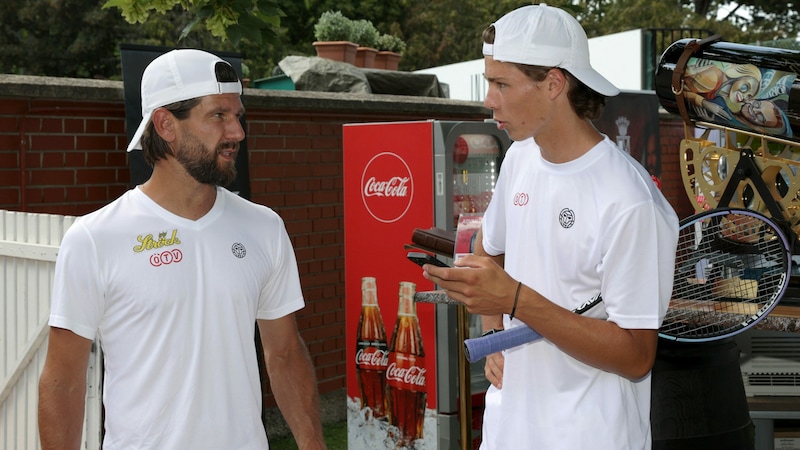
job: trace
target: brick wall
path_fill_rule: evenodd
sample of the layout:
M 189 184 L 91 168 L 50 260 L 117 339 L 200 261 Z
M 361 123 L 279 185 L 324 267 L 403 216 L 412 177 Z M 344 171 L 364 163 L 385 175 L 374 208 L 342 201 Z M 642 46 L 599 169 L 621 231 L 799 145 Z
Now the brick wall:
M 295 248 L 307 307 L 297 315 L 298 323 L 316 367 L 320 393 L 324 394 L 345 389 L 345 327 L 343 229 L 342 128 L 343 123 L 432 119 L 455 120 L 484 120 L 488 112 L 477 104 L 440 99 L 399 98 L 388 96 L 375 96 L 247 90 L 243 100 L 247 109 L 247 133 L 252 201 L 269 206 L 278 212 L 284 220 Z M 0 75 L 0 209 L 69 215 L 83 215 L 107 204 L 129 188 L 130 178 L 126 151 L 127 141 L 122 83 L 87 80 L 66 80 Z M 265 405 L 274 406 L 272 395 L 266 394 Z
M 298 314 L 298 322 L 316 368 L 321 395 L 345 389 L 345 327 L 343 230 L 342 127 L 344 123 L 431 119 L 454 120 L 484 120 L 488 112 L 476 103 L 407 97 L 246 90 L 244 100 L 247 111 L 247 129 L 252 201 L 274 208 L 283 217 L 295 247 L 307 307 Z M 128 189 L 130 176 L 127 164 L 124 102 L 121 83 L 89 80 L 60 80 L 0 75 L 0 209 L 81 216 L 106 204 Z M 661 118 L 662 189 L 681 217 L 692 214 L 679 173 L 678 147 L 684 128 L 679 119 L 665 115 Z M 266 405 L 275 405 L 271 395 L 266 396 Z
M 69 215 L 79 215 L 94 210 L 120 195 L 127 187 L 129 179 L 125 151 L 118 151 L 125 145 L 124 112 L 121 105 L 89 102 L 73 102 L 56 100 L 18 99 L 11 98 L 0 101 L 0 208 Z
M 685 190 L 681 173 L 680 141 L 685 137 L 684 123 L 679 116 L 664 113 L 660 116 L 659 127 L 661 154 L 662 174 L 661 178 L 662 184 L 662 191 L 681 219 L 693 214 L 694 210 Z

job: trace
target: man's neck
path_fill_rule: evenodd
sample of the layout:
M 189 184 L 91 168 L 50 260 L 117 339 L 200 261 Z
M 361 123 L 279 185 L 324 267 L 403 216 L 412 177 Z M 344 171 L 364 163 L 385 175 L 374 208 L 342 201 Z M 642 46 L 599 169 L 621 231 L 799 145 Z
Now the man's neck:
M 210 211 L 216 200 L 216 186 L 200 183 L 189 175 L 174 159 L 170 161 L 159 161 L 154 168 L 152 176 L 141 187 L 142 192 L 167 211 L 184 218 L 191 220 L 198 220 Z
M 542 157 L 549 162 L 556 164 L 565 163 L 579 158 L 602 141 L 603 137 L 589 121 L 575 118 L 576 120 L 559 121 L 557 125 L 546 132 L 538 134 L 535 138 L 537 144 L 541 150 Z

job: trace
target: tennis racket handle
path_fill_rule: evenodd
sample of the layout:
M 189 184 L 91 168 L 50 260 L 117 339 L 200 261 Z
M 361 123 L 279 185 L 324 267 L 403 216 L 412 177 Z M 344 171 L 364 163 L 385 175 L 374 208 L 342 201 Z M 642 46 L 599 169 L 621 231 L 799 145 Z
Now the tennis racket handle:
M 527 343 L 541 339 L 541 335 L 531 328 L 523 325 L 484 336 L 475 338 L 466 339 L 464 342 L 466 359 L 471 363 L 476 362 L 485 357 L 491 354 L 518 346 Z

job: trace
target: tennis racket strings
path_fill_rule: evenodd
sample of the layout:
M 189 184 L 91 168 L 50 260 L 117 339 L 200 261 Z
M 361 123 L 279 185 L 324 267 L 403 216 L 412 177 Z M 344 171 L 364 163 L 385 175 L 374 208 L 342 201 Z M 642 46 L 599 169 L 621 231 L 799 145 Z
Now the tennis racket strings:
M 785 292 L 790 277 L 791 259 L 787 238 L 775 222 L 759 213 L 742 209 L 716 209 L 689 217 L 681 223 L 677 247 L 672 299 L 660 331 L 661 336 L 669 339 L 688 341 L 705 341 L 718 339 L 738 333 L 754 325 L 774 307 Z

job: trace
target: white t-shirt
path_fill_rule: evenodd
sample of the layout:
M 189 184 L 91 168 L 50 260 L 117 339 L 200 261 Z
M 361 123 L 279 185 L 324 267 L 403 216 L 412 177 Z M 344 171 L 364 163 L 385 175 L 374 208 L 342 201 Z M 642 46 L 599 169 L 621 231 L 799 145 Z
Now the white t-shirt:
M 505 254 L 505 271 L 555 303 L 571 311 L 601 292 L 604 302 L 584 315 L 605 319 L 629 329 L 659 329 L 671 295 L 678 227 L 678 218 L 645 169 L 606 138 L 584 155 L 563 165 L 545 162 L 532 138 L 512 145 L 504 158 L 494 195 L 483 220 L 484 248 L 491 255 Z M 564 353 L 546 339 L 506 351 L 502 390 L 491 387 L 487 393 L 482 449 L 570 449 L 617 450 L 650 448 L 650 375 L 635 382 L 585 364 Z M 504 317 L 506 329 L 522 323 Z
M 100 338 L 105 354 L 105 377 L 104 382 L 105 430 L 104 449 L 263 449 L 269 447 L 261 418 L 261 390 L 254 339 L 256 319 L 277 319 L 304 307 L 294 251 L 281 219 L 273 210 L 247 201 L 219 187 L 215 204 L 205 216 L 193 222 L 164 210 L 137 188 L 129 191 L 109 205 L 76 221 L 63 238 L 56 266 L 50 325 L 71 330 L 86 339 Z

